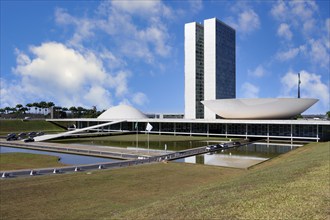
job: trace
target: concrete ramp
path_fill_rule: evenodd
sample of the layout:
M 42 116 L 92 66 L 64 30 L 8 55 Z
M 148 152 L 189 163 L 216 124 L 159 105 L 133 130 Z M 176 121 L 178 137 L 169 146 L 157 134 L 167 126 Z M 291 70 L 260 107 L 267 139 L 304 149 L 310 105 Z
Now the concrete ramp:
M 43 141 L 44 141 L 61 137 L 70 136 L 70 135 L 78 133 L 89 130 L 106 126 L 123 122 L 127 121 L 125 120 L 122 120 L 118 121 L 114 121 L 105 123 L 92 126 L 80 129 L 76 129 L 72 131 L 65 132 L 56 134 L 44 135 L 35 137 L 34 139 L 36 142 Z

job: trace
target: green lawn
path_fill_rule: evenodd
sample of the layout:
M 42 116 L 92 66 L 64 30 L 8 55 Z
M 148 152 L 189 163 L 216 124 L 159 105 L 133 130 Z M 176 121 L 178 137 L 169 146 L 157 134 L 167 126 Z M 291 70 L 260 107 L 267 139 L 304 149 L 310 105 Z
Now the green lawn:
M 210 166 L 175 163 L 164 163 L 111 170 L 95 171 L 89 174 L 84 172 L 78 173 L 27 178 L 7 179 L 0 181 L 1 219 L 147 219 L 300 219 L 329 219 L 329 200 L 330 196 L 329 181 L 329 174 L 330 142 L 310 144 L 261 164 L 249 170 L 232 169 Z
M 26 153 L 7 153 L 3 154 L 0 154 L 0 170 L 11 170 L 39 168 L 54 167 L 63 166 L 65 165 L 59 162 L 58 161 L 58 157 L 54 156 L 43 155 Z
M 51 123 L 44 120 L 29 120 L 25 121 L 19 120 L 0 120 L 0 135 L 6 135 L 9 133 L 31 132 L 33 131 L 38 132 L 42 131 L 48 133 L 61 132 L 65 131 L 65 130 Z

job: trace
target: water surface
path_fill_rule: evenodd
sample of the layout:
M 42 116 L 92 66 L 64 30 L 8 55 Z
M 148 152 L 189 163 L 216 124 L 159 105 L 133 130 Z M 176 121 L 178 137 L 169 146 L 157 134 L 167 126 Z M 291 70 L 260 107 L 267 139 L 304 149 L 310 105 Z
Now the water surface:
M 69 165 L 78 165 L 89 164 L 106 162 L 110 162 L 121 161 L 114 159 L 97 157 L 80 155 L 70 154 L 61 153 L 45 151 L 33 150 L 28 149 L 16 148 L 0 146 L 0 152 L 3 153 L 14 153 L 12 152 L 19 153 L 25 153 L 38 154 L 54 156 L 59 157 L 61 163 Z

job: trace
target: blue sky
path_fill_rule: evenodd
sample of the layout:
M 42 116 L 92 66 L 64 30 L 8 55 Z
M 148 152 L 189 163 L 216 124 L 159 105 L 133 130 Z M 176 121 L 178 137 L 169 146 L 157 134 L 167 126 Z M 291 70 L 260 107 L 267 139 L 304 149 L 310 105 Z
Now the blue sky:
M 57 105 L 65 107 L 80 106 L 90 108 L 95 105 L 101 110 L 122 103 L 128 103 L 146 112 L 184 113 L 184 24 L 193 21 L 202 22 L 206 19 L 215 17 L 236 28 L 236 93 L 238 98 L 297 97 L 297 73 L 301 72 L 301 97 L 313 97 L 321 100 L 306 113 L 324 113 L 330 109 L 329 104 L 330 5 L 329 1 L 130 1 L 9 1 L 3 0 L 1 4 L 1 98 L 0 107 L 14 106 L 19 103 L 23 104 L 39 101 L 52 101 Z

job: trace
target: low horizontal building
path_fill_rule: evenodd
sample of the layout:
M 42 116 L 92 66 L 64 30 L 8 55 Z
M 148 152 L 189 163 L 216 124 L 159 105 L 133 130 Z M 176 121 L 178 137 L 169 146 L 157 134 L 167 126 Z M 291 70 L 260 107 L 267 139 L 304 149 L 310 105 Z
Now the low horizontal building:
M 147 123 L 150 123 L 153 127 L 150 133 L 155 134 L 188 135 L 200 135 L 209 136 L 250 138 L 279 139 L 309 141 L 323 141 L 330 140 L 330 121 L 320 120 L 232 120 L 218 119 L 212 120 L 196 119 L 192 120 L 182 119 L 128 119 L 123 122 L 102 127 L 95 129 L 95 131 L 110 132 L 118 131 L 129 132 L 145 132 Z M 109 122 L 109 120 L 103 119 L 49 119 L 48 121 L 65 125 L 75 124 L 77 128 L 84 128 Z
M 330 140 L 330 120 L 264 120 L 212 119 L 208 120 L 204 119 L 155 118 L 149 118 L 144 114 L 138 110 L 130 106 L 118 106 L 109 109 L 97 118 L 93 119 L 88 118 L 72 119 L 50 119 L 46 120 L 66 127 L 70 127 L 74 124 L 77 129 L 90 130 L 98 132 L 138 132 L 142 133 L 146 132 L 146 127 L 149 122 L 152 126 L 150 133 L 155 134 L 186 135 L 196 135 L 241 138 L 279 139 L 283 139 L 291 141 L 321 141 Z

